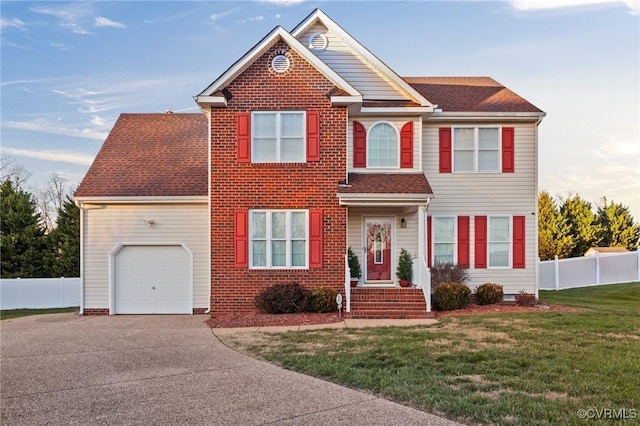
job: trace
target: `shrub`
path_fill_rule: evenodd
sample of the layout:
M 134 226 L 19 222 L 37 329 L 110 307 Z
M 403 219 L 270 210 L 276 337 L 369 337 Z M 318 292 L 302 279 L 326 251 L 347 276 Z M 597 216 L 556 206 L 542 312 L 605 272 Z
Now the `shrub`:
M 452 310 L 465 308 L 470 303 L 471 297 L 471 291 L 469 287 L 464 284 L 457 282 L 445 282 L 447 283 L 442 283 L 435 288 L 432 297 L 432 301 L 435 308 L 439 310 Z
M 360 263 L 358 258 L 350 246 L 348 249 L 348 263 L 350 271 L 350 275 L 352 279 L 358 279 L 362 276 Z
M 431 267 L 431 284 L 434 289 L 443 283 L 455 282 L 464 284 L 470 279 L 469 275 L 466 267 L 451 263 L 440 262 Z
M 335 311 L 337 308 L 336 300 L 337 292 L 331 288 L 320 286 L 312 289 L 310 293 L 309 306 L 310 311 L 322 313 Z
M 308 311 L 310 292 L 298 283 L 290 283 L 288 284 L 277 284 L 266 288 L 256 297 L 254 302 L 256 307 L 263 312 L 272 314 L 291 313 L 296 313 Z
M 486 305 L 500 303 L 503 299 L 503 288 L 501 285 L 494 283 L 486 283 L 481 285 L 476 289 L 475 293 L 478 305 Z
M 397 270 L 396 274 L 399 280 L 411 282 L 413 277 L 413 261 L 411 256 L 408 251 L 401 247 L 401 252 L 399 257 Z
M 538 302 L 534 294 L 527 293 L 523 290 L 522 290 L 517 294 L 515 296 L 516 304 L 520 306 L 535 306 Z

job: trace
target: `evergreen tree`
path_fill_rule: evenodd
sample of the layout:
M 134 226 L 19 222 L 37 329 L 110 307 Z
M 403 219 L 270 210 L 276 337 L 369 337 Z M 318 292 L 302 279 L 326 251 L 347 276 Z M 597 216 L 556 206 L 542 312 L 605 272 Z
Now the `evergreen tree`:
M 628 208 L 619 203 L 612 203 L 607 204 L 606 198 L 603 198 L 603 204 L 598 209 L 598 221 L 600 228 L 601 246 L 624 247 L 630 250 L 636 250 L 638 239 L 640 236 L 640 225 L 634 225 L 633 218 L 630 213 Z
M 67 196 L 65 201 L 57 213 L 56 226 L 48 235 L 48 239 L 51 255 L 49 268 L 50 276 L 55 277 L 80 277 L 80 230 L 79 209 L 71 199 Z
M 46 251 L 46 241 L 40 218 L 36 211 L 34 200 L 30 194 L 16 187 L 10 179 L 5 179 L 0 186 L 0 249 L 2 253 L 0 265 L 0 277 L 5 278 L 14 278 L 18 277 L 25 278 L 43 277 L 47 275 L 43 261 Z
M 560 212 L 570 229 L 570 233 L 573 239 L 574 245 L 569 257 L 577 257 L 582 256 L 589 248 L 599 246 L 602 238 L 601 226 L 598 222 L 598 218 L 592 210 L 592 204 L 584 200 L 577 194 L 565 199 L 560 209 Z
M 565 258 L 570 255 L 574 247 L 574 241 L 570 234 L 570 228 L 558 209 L 554 200 L 547 191 L 540 191 L 538 201 L 538 255 L 541 260 L 549 260 L 554 259 L 556 255 L 560 258 Z

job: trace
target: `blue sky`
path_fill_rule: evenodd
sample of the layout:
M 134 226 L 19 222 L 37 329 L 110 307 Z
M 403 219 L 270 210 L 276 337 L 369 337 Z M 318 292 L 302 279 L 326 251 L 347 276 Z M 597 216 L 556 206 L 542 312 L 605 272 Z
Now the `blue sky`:
M 1 155 L 25 166 L 32 174 L 30 185 L 34 188 L 45 183 L 50 172 L 63 173 L 72 187 L 79 183 L 120 112 L 199 112 L 193 98 L 278 24 L 290 31 L 317 6 L 401 76 L 491 76 L 547 112 L 539 133 L 540 187 L 561 198 L 573 192 L 596 204 L 601 195 L 630 207 L 637 223 L 640 217 L 640 0 L 550 0 L 367 2 L 282 0 L 247 2 L 127 2 L 19 2 L 1 1 Z

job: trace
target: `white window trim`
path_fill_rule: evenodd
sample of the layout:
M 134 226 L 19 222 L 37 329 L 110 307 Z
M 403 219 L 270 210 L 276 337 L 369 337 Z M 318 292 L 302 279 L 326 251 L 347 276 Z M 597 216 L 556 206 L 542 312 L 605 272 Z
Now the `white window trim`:
M 269 111 L 265 110 L 263 111 L 251 111 L 251 162 L 259 164 L 279 163 L 292 164 L 297 164 L 306 163 L 307 153 L 307 147 L 306 110 L 299 110 Z M 287 113 L 302 114 L 303 159 L 300 161 L 282 161 L 281 158 L 282 151 L 281 150 L 281 118 L 282 114 L 289 114 Z M 254 159 L 255 145 L 255 127 L 254 129 L 255 122 L 254 117 L 261 114 L 276 114 L 276 138 L 277 160 L 267 162 L 265 161 L 257 161 Z
M 487 215 L 487 248 L 486 252 L 487 260 L 487 269 L 505 270 L 512 269 L 513 261 L 513 215 L 508 215 L 495 214 L 493 215 Z M 490 247 L 492 243 L 490 229 L 491 231 L 491 221 L 496 218 L 507 218 L 509 227 L 508 248 L 508 266 L 491 266 Z M 505 241 L 494 241 L 494 243 L 505 243 Z
M 435 249 L 436 243 L 435 238 L 435 234 L 434 230 L 436 221 L 433 219 L 440 218 L 452 218 L 454 225 L 453 250 L 453 264 L 457 264 L 458 260 L 457 258 L 458 246 L 458 223 L 457 216 L 453 215 L 432 215 L 431 228 L 428 232 L 431 232 L 431 259 L 432 265 L 436 265 L 436 261 L 435 256 L 436 256 Z
M 463 174 L 479 173 L 480 174 L 498 174 L 502 173 L 502 126 L 453 126 L 451 134 L 452 142 L 452 173 Z M 493 171 L 479 171 L 478 163 L 479 159 L 479 128 L 485 128 L 498 129 L 498 159 L 497 170 Z M 470 128 L 474 129 L 473 165 L 473 170 L 469 171 L 456 171 L 455 168 L 456 143 L 455 136 L 455 129 L 466 129 Z
M 297 270 L 302 270 L 309 269 L 309 211 L 301 209 L 282 210 L 278 209 L 253 209 L 249 211 L 249 269 L 268 270 L 278 269 Z M 272 256 L 271 241 L 273 241 L 271 234 L 271 213 L 286 213 L 286 235 L 285 239 L 286 243 L 286 266 L 271 266 Z M 301 266 L 292 266 L 291 263 L 292 238 L 292 221 L 291 217 L 294 212 L 305 213 L 305 265 Z M 253 266 L 253 239 L 252 235 L 253 223 L 253 213 L 266 213 L 266 235 L 265 239 L 259 239 L 266 242 L 266 266 Z
M 387 121 L 378 121 L 373 123 L 367 128 L 366 143 L 366 167 L 371 169 L 386 170 L 384 169 L 391 170 L 400 169 L 400 134 L 399 130 L 396 125 L 391 122 Z M 396 136 L 396 166 L 370 166 L 370 142 L 371 141 L 370 134 L 371 130 L 377 125 L 382 123 L 390 125 L 395 132 Z

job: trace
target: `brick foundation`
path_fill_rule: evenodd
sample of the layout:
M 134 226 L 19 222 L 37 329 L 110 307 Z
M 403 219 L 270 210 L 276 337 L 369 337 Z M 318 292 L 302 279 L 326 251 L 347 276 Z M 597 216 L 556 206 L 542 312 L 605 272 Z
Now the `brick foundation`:
M 85 308 L 82 315 L 90 316 L 109 315 L 109 309 L 107 308 Z

